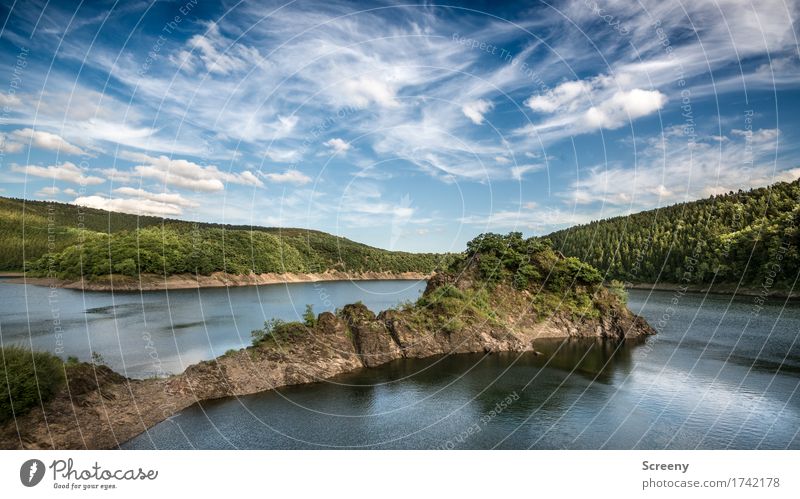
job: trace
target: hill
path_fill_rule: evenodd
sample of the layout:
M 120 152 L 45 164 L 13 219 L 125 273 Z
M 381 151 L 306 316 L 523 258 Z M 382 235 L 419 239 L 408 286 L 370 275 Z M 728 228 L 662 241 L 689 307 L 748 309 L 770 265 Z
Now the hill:
M 304 273 L 337 270 L 347 272 L 414 272 L 429 273 L 449 260 L 447 255 L 413 253 L 383 250 L 315 230 L 254 227 L 191 222 L 105 211 L 61 203 L 0 198 L 0 270 L 9 271 L 25 270 L 32 276 L 53 276 L 63 279 L 74 279 L 82 276 L 91 279 L 110 275 L 137 276 L 141 273 L 168 275 L 186 273 L 206 275 L 216 272 L 235 274 L 262 273 Z
M 607 279 L 618 279 L 635 283 L 732 284 L 779 289 L 790 289 L 800 270 L 798 247 L 800 243 L 800 180 L 789 183 L 781 182 L 768 187 L 719 195 L 696 201 L 590 223 L 555 232 L 547 236 L 563 254 L 576 257 L 599 269 Z

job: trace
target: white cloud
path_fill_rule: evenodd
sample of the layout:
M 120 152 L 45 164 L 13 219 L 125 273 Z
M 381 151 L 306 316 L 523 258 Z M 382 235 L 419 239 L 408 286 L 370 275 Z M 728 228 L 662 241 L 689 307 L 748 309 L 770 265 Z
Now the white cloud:
M 10 95 L 3 91 L 0 95 L 0 106 L 5 107 L 9 107 L 19 105 L 22 101 L 15 95 Z
M 663 137 L 651 137 L 639 151 L 638 168 L 634 169 L 616 165 L 592 168 L 572 185 L 572 190 L 563 196 L 576 204 L 602 203 L 629 206 L 634 209 L 645 209 L 706 197 L 710 195 L 763 186 L 779 181 L 792 181 L 800 176 L 800 168 L 779 170 L 774 163 L 775 159 L 776 138 L 779 134 L 778 129 L 760 129 L 748 134 L 735 130 L 724 140 L 699 140 L 690 146 L 684 137 L 667 130 Z
M 21 147 L 28 144 L 38 148 L 61 152 L 66 154 L 81 155 L 86 153 L 82 149 L 70 143 L 60 136 L 55 134 L 30 128 L 24 128 L 13 131 L 6 138 Z
M 286 149 L 279 149 L 271 148 L 265 152 L 265 155 L 271 160 L 275 162 L 282 163 L 292 163 L 301 160 L 301 155 L 299 151 Z
M 211 192 L 223 190 L 226 182 L 230 183 L 262 187 L 264 183 L 251 172 L 247 171 L 240 173 L 226 172 L 219 170 L 217 166 L 213 165 L 204 166 L 184 159 L 171 159 L 165 156 L 154 157 L 141 153 L 126 152 L 119 154 L 120 158 L 142 163 L 135 166 L 132 171 L 128 173 L 113 169 L 106 170 L 109 177 L 117 179 L 122 182 L 127 182 L 134 176 L 155 179 L 167 186 L 188 189 L 196 191 Z
M 22 166 L 14 164 L 11 166 L 11 170 L 17 172 L 33 176 L 65 181 L 85 185 L 96 185 L 105 182 L 103 178 L 87 175 L 85 170 L 83 170 L 73 163 L 69 162 L 61 163 L 63 164 L 44 167 L 35 165 Z
M 395 99 L 395 91 L 389 83 L 372 77 L 363 77 L 346 81 L 342 84 L 340 92 L 340 98 L 344 104 L 362 108 L 369 106 L 372 102 L 381 106 L 390 108 L 399 106 L 399 102 Z
M 544 168 L 544 164 L 525 164 L 523 165 L 516 165 L 510 168 L 512 177 L 516 180 L 522 180 L 522 178 L 526 173 L 538 171 Z
M 462 217 L 458 220 L 463 224 L 480 227 L 481 231 L 529 230 L 539 234 L 545 234 L 572 225 L 588 222 L 596 218 L 596 213 L 567 211 L 556 208 L 540 207 L 534 202 L 522 204 L 517 210 L 497 210 L 487 214 L 475 214 Z
M 483 123 L 484 115 L 493 108 L 493 104 L 486 100 L 477 100 L 475 101 L 469 102 L 463 105 L 461 109 L 464 115 L 470 119 L 474 124 L 479 125 Z
M 274 138 L 279 138 L 284 137 L 291 133 L 295 128 L 299 120 L 299 117 L 295 115 L 285 116 L 280 116 L 279 114 L 277 125 L 273 128 L 275 128 Z
M 646 90 L 639 88 L 621 89 L 628 81 L 626 76 L 611 77 L 600 75 L 588 80 L 568 81 L 541 95 L 533 96 L 526 101 L 526 105 L 533 110 L 551 116 L 537 123 L 527 125 L 517 130 L 517 135 L 532 135 L 546 141 L 553 141 L 567 136 L 593 132 L 602 129 L 616 129 L 639 118 L 650 115 L 663 108 L 667 100 L 666 95 L 657 90 Z
M 223 35 L 218 24 L 214 22 L 207 22 L 205 34 L 194 35 L 187 41 L 186 48 L 171 57 L 172 62 L 185 70 L 192 72 L 203 68 L 209 73 L 222 76 L 251 69 L 255 66 L 265 64 L 265 60 L 256 48 L 234 40 Z
M 347 142 L 340 138 L 333 138 L 323 143 L 324 145 L 331 149 L 336 154 L 340 153 L 344 153 L 351 148 L 351 144 Z
M 39 191 L 35 193 L 36 196 L 41 197 L 49 198 L 57 195 L 60 191 L 59 187 L 50 186 L 46 187 L 42 187 Z
M 596 106 L 590 107 L 584 115 L 586 124 L 590 130 L 602 128 L 613 129 L 618 128 L 633 120 L 650 114 L 662 108 L 666 101 L 666 96 L 660 92 L 638 89 L 627 91 L 618 91 L 609 99 Z
M 156 201 L 148 199 L 114 198 L 109 198 L 96 195 L 82 196 L 74 200 L 72 204 L 98 209 L 141 215 L 166 216 L 177 216 L 182 214 L 181 207 L 173 204 Z
M 288 183 L 298 185 L 303 185 L 312 181 L 312 179 L 298 170 L 288 170 L 282 173 L 275 173 L 263 174 L 270 181 L 276 183 Z
M 10 141 L 7 134 L 0 133 L 0 152 L 7 153 L 15 153 L 20 152 L 23 148 L 23 144 L 16 142 Z
M 567 81 L 548 91 L 542 94 L 530 97 L 525 103 L 529 108 L 535 111 L 545 113 L 552 113 L 556 111 L 564 109 L 572 112 L 578 106 L 582 99 L 589 97 L 593 86 L 588 82 L 580 80 L 582 81 Z
M 158 193 L 149 192 L 139 188 L 123 187 L 114 189 L 113 193 L 134 198 L 145 200 L 149 200 L 181 207 L 196 207 L 200 204 L 185 198 L 179 194 L 162 192 Z

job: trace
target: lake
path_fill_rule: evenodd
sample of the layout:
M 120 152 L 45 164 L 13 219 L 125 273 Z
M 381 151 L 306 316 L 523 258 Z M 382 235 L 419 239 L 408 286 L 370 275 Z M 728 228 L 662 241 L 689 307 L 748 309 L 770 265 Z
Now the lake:
M 275 317 L 287 320 L 300 320 L 307 304 L 313 305 L 315 313 L 329 311 L 360 300 L 373 310 L 383 310 L 404 301 L 417 299 L 425 286 L 425 281 L 345 281 L 276 285 L 138 292 L 89 292 L 10 283 L 7 279 L 0 279 L 0 339 L 3 344 L 17 344 L 55 353 L 63 358 L 71 355 L 88 362 L 96 351 L 107 365 L 128 377 L 137 378 L 178 373 L 198 361 L 214 358 L 230 350 L 250 346 L 252 330 L 263 326 L 264 321 Z
M 396 361 L 377 368 L 361 370 L 319 383 L 282 389 L 244 397 L 210 401 L 190 407 L 125 444 L 122 448 L 264 448 L 268 449 L 347 448 L 571 449 L 692 448 L 800 448 L 800 305 L 773 300 L 759 310 L 752 298 L 631 290 L 628 306 L 658 327 L 660 333 L 641 344 L 620 344 L 593 340 L 539 341 L 537 347 L 544 355 L 523 354 L 463 355 Z M 375 312 L 418 297 L 425 282 L 401 281 L 333 282 L 137 293 L 86 292 L 0 282 L 0 338 L 4 344 L 14 343 L 89 360 L 94 350 L 114 369 L 134 378 L 178 372 L 192 364 L 250 344 L 250 331 L 273 316 L 296 321 L 310 303 L 318 313 L 361 300 Z
M 274 449 L 359 448 L 558 449 L 769 449 L 800 448 L 800 344 L 800 307 L 774 300 L 758 311 L 751 297 L 630 291 L 629 307 L 658 327 L 660 334 L 639 345 L 590 340 L 542 341 L 536 345 L 545 355 L 520 354 L 458 355 L 416 360 L 402 360 L 310 385 L 290 387 L 260 394 L 198 403 L 121 446 L 128 449 L 243 448 Z

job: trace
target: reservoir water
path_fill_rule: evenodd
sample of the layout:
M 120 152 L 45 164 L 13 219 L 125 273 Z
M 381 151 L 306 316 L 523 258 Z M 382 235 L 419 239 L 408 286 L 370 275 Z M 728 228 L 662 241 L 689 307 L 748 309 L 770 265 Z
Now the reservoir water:
M 238 349 L 251 344 L 251 331 L 262 326 L 266 319 L 300 320 L 307 304 L 311 304 L 315 312 L 330 311 L 359 300 L 375 311 L 389 308 L 402 301 L 417 299 L 425 286 L 425 281 L 344 281 L 277 285 L 139 292 L 91 292 L 16 284 L 0 279 L 0 339 L 3 344 L 18 344 L 55 353 L 62 357 L 73 356 L 85 361 L 91 360 L 92 352 L 100 354 L 104 362 L 116 371 L 133 378 L 179 373 L 197 361 L 215 358 L 230 349 Z
M 323 382 L 194 405 L 121 446 L 130 449 L 171 448 L 434 448 L 649 449 L 800 448 L 800 305 L 773 300 L 760 309 L 751 297 L 630 291 L 629 307 L 659 329 L 659 334 L 640 344 L 593 341 L 540 341 L 537 346 L 545 355 L 516 354 L 460 355 L 393 362 L 377 368 L 355 372 Z M 251 331 L 273 316 L 295 321 L 310 303 L 318 313 L 360 300 L 376 312 L 418 296 L 425 283 L 405 281 L 338 282 L 137 293 L 89 293 L 0 282 L 0 338 L 4 344 L 15 343 L 88 360 L 97 351 L 112 368 L 134 378 L 181 371 L 191 364 L 249 344 Z
M 129 449 L 236 448 L 285 449 L 329 448 L 596 449 L 760 449 L 800 449 L 800 307 L 775 300 L 758 310 L 752 298 L 710 295 L 631 291 L 628 307 L 659 327 L 660 334 L 639 345 L 594 341 L 539 342 L 538 347 L 544 354 L 457 355 L 417 360 L 403 360 L 310 385 L 291 387 L 265 393 L 196 404 L 123 445 Z

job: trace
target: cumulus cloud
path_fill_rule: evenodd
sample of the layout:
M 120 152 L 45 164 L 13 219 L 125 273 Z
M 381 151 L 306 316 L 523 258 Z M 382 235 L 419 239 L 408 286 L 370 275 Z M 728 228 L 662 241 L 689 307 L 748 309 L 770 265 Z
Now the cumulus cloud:
M 49 198 L 57 195 L 60 191 L 59 187 L 52 186 L 48 186 L 42 188 L 34 194 L 37 195 L 35 196 Z
M 182 214 L 181 207 L 173 204 L 146 199 L 136 198 L 109 198 L 96 195 L 78 197 L 72 202 L 74 204 L 91 208 L 128 213 L 138 215 L 169 216 L 178 216 Z
M 340 96 L 341 100 L 344 104 L 362 108 L 374 103 L 380 106 L 390 108 L 399 106 L 394 89 L 389 83 L 373 77 L 361 77 L 363 78 L 352 79 L 342 83 Z
M 340 138 L 333 138 L 323 143 L 336 154 L 340 153 L 344 153 L 350 149 L 351 147 L 350 143 L 347 142 Z
M 532 96 L 524 103 L 530 108 L 535 111 L 545 113 L 552 113 L 559 110 L 573 111 L 578 105 L 581 98 L 588 97 L 592 89 L 592 85 L 586 81 L 567 81 L 548 91 L 543 94 Z
M 30 128 L 25 128 L 12 131 L 5 139 L 14 149 L 5 149 L 9 152 L 16 152 L 29 143 L 32 147 L 60 152 L 66 154 L 79 155 L 86 154 L 83 150 L 67 141 L 59 135 Z
M 662 108 L 666 100 L 666 96 L 659 91 L 651 90 L 634 89 L 632 90 L 615 92 L 612 97 L 596 106 L 592 106 L 585 114 L 585 122 L 590 129 L 606 128 L 611 129 L 619 128 L 630 121 L 650 114 Z
M 122 159 L 143 163 L 135 166 L 129 174 L 112 169 L 106 171 L 113 178 L 118 178 L 122 181 L 129 180 L 133 175 L 143 178 L 153 178 L 167 186 L 188 189 L 196 191 L 211 192 L 223 190 L 226 182 L 243 185 L 262 187 L 263 183 L 256 175 L 248 171 L 239 173 L 222 171 L 215 165 L 204 166 L 185 159 L 171 159 L 165 156 L 154 157 L 141 153 L 134 153 L 126 152 L 119 155 Z
M 464 115 L 470 119 L 474 124 L 479 125 L 483 123 L 485 114 L 493 108 L 493 104 L 486 100 L 477 100 L 475 101 L 469 102 L 463 105 L 461 109 Z
M 689 145 L 684 137 L 669 129 L 660 137 L 653 137 L 645 141 L 645 147 L 641 148 L 637 169 L 627 168 L 621 165 L 598 166 L 591 169 L 577 181 L 572 184 L 572 190 L 563 196 L 577 205 L 599 202 L 614 205 L 626 205 L 638 210 L 696 199 L 746 188 L 760 187 L 779 181 L 792 181 L 800 177 L 800 168 L 782 169 L 775 171 L 775 138 L 780 132 L 776 129 L 760 129 L 747 134 L 734 130 L 721 142 L 711 137 Z
M 0 133 L 0 152 L 7 153 L 15 153 L 20 152 L 23 148 L 23 143 L 14 142 L 10 140 L 7 134 Z
M 181 207 L 196 207 L 200 204 L 185 198 L 179 194 L 163 192 L 156 193 L 150 192 L 140 188 L 122 187 L 114 189 L 114 193 L 125 196 L 146 200 L 154 201 L 166 204 L 169 204 Z
M 478 227 L 482 230 L 518 230 L 523 229 L 532 231 L 539 234 L 545 234 L 564 227 L 582 223 L 586 223 L 596 218 L 596 213 L 568 211 L 551 207 L 539 207 L 535 202 L 529 202 L 521 205 L 515 209 L 503 209 L 484 214 L 472 214 L 461 217 L 459 221 L 464 224 Z
M 549 116 L 540 122 L 527 125 L 516 132 L 520 134 L 535 134 L 547 140 L 556 140 L 567 136 L 593 132 L 602 129 L 617 129 L 639 118 L 650 115 L 663 108 L 667 100 L 666 95 L 657 90 L 647 90 L 639 88 L 620 89 L 626 82 L 626 78 L 614 78 L 602 75 L 587 80 L 567 81 L 542 94 L 530 97 L 525 103 L 532 110 Z
M 276 183 L 286 183 L 298 185 L 303 185 L 309 183 L 312 179 L 298 170 L 288 170 L 281 173 L 275 173 L 263 174 L 270 181 Z
M 46 167 L 34 165 L 21 166 L 15 164 L 11 166 L 11 170 L 17 172 L 33 176 L 75 183 L 85 185 L 96 185 L 105 182 L 105 179 L 98 177 L 85 174 L 88 170 L 83 170 L 73 163 L 69 162 L 65 162 L 58 165 L 46 166 Z

